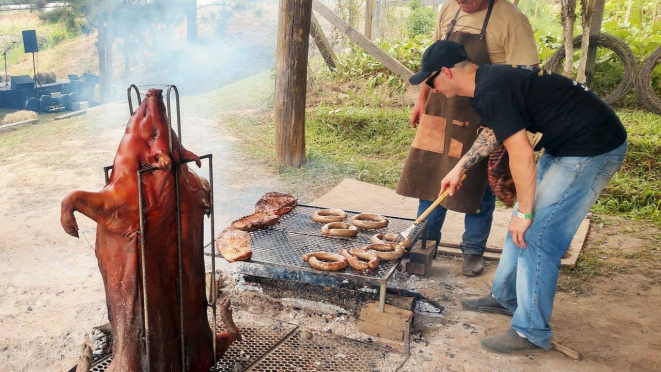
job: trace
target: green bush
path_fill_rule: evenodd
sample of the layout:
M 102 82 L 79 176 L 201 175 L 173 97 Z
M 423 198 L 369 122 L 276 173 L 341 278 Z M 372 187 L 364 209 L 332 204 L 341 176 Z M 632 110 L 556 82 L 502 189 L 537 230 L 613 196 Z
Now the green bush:
M 73 37 L 78 35 L 83 29 L 85 21 L 70 8 L 57 8 L 50 11 L 40 13 L 39 17 L 41 21 L 52 24 L 58 25 L 58 35 L 50 40 L 56 40 L 59 38 L 58 42 L 67 37 Z
M 56 74 L 53 72 L 39 72 L 41 73 L 37 73 L 37 78 L 40 83 L 43 84 L 55 83 L 57 79 Z
M 407 28 L 409 37 L 413 38 L 419 35 L 429 36 L 434 30 L 437 18 L 437 14 L 433 8 L 425 7 L 420 6 L 418 2 L 412 2 L 411 5 L 412 11 L 407 21 Z
M 406 89 L 407 85 L 399 76 L 395 75 L 372 56 L 359 47 L 354 45 L 347 52 L 340 56 L 340 60 L 334 74 L 337 79 L 345 81 L 360 78 L 367 79 L 367 87 L 374 87 L 386 84 L 396 90 L 402 92 Z M 419 71 L 422 55 L 431 42 L 430 38 L 426 35 L 419 35 L 419 36 L 395 43 L 383 42 L 379 43 L 380 48 L 413 71 Z

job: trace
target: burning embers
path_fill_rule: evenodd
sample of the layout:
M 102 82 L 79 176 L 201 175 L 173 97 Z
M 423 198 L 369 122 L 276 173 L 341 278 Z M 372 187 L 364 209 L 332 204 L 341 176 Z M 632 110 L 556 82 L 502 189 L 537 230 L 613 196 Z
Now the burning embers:
M 62 203 L 61 222 L 67 234 L 78 237 L 78 229 L 74 215 L 76 210 L 97 222 L 96 254 L 104 283 L 113 339 L 113 361 L 106 371 L 113 372 L 129 372 L 145 370 L 148 362 L 150 371 L 208 371 L 213 363 L 213 336 L 217 342 L 218 358 L 240 336 L 232 321 L 229 301 L 221 305 L 221 317 L 231 332 L 214 335 L 209 325 L 204 281 L 203 230 L 203 216 L 209 213 L 209 183 L 182 164 L 177 167 L 180 200 L 181 244 L 182 268 L 181 285 L 184 306 L 183 319 L 178 297 L 177 204 L 173 163 L 191 159 L 200 165 L 198 156 L 180 146 L 178 137 L 169 128 L 160 90 L 150 90 L 142 103 L 130 119 L 114 160 L 112 174 L 106 186 L 99 192 L 74 191 L 65 197 Z M 145 215 L 144 236 L 140 238 L 139 193 L 137 172 L 146 167 L 154 167 L 153 171 L 143 173 L 141 186 Z M 139 267 L 146 267 L 146 278 L 141 278 Z M 148 310 L 147 319 L 142 318 L 146 302 Z M 141 289 L 140 281 L 146 282 L 146 294 Z M 182 363 L 182 349 L 185 354 L 185 367 Z M 174 150 L 170 153 L 169 136 Z M 142 338 L 149 340 L 148 346 L 143 342 Z

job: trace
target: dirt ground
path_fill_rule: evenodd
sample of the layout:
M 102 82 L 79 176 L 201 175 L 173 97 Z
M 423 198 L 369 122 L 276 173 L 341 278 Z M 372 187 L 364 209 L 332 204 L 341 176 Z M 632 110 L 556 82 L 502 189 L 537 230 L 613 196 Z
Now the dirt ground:
M 60 122 L 49 122 L 0 135 L 0 253 L 3 258 L 0 264 L 0 371 L 68 370 L 74 364 L 85 333 L 107 320 L 103 287 L 93 250 L 95 225 L 82 215 L 77 219 L 82 232 L 80 240 L 66 235 L 59 225 L 60 200 L 73 189 L 98 190 L 103 186 L 103 166 L 111 164 L 128 116 L 126 105 L 115 104 L 92 110 L 85 116 Z M 657 371 L 661 369 L 661 308 L 659 230 L 650 225 L 613 218 L 595 219 L 584 253 L 584 266 L 575 271 L 563 273 L 552 322 L 557 341 L 580 352 L 584 360 L 574 361 L 556 352 L 533 356 L 502 356 L 488 353 L 479 347 L 480 338 L 508 328 L 508 317 L 467 312 L 459 308 L 459 299 L 466 295 L 481 295 L 487 292 L 496 266 L 489 263 L 485 275 L 467 280 L 459 274 L 460 262 L 440 255 L 429 278 L 401 278 L 412 289 L 447 306 L 443 318 L 416 317 L 411 355 L 402 371 Z M 201 118 L 183 111 L 184 144 L 198 154 L 213 153 L 217 227 L 226 226 L 232 219 L 250 212 L 255 201 L 264 191 L 289 188 L 277 176 L 242 154 L 234 137 L 215 121 Z M 267 299 L 240 286 L 230 285 L 224 292 L 237 299 L 238 310 L 263 313 L 313 328 L 365 339 L 355 328 L 355 319 L 337 314 L 335 310 L 308 309 Z M 225 268 L 226 282 L 236 282 Z

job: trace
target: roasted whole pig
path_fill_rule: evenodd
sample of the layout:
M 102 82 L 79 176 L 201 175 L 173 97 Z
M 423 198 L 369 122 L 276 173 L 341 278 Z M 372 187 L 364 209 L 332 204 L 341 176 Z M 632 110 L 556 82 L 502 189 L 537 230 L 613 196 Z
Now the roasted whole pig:
M 129 372 L 146 370 L 143 336 L 143 295 L 140 285 L 141 250 L 139 233 L 139 217 L 137 171 L 144 167 L 153 166 L 158 170 L 143 173 L 142 191 L 146 214 L 145 245 L 148 299 L 150 371 L 182 371 L 181 358 L 181 317 L 178 300 L 176 279 L 178 275 L 177 234 L 175 183 L 172 163 L 181 159 L 193 160 L 200 166 L 200 158 L 185 149 L 179 152 L 179 139 L 168 127 L 161 90 L 149 90 L 140 106 L 130 118 L 113 163 L 114 167 L 108 184 L 99 192 L 75 191 L 67 195 L 62 202 L 61 223 L 67 234 L 78 237 L 78 228 L 73 212 L 79 212 L 97 222 L 96 246 L 95 251 L 104 283 L 113 339 L 113 360 L 107 372 Z M 219 311 L 230 332 L 213 335 L 208 321 L 205 291 L 202 232 L 204 214 L 209 212 L 209 183 L 182 164 L 179 171 L 181 209 L 185 346 L 187 370 L 193 372 L 207 372 L 213 364 L 212 336 L 217 338 L 219 358 L 240 335 L 232 322 L 229 302 L 224 302 Z M 173 155 L 169 152 L 168 135 L 172 135 Z

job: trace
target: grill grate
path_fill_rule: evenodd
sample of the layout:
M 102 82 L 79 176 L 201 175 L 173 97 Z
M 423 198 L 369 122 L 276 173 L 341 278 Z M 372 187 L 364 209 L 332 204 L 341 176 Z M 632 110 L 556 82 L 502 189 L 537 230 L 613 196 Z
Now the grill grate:
M 217 372 L 255 371 L 266 372 L 297 372 L 301 371 L 328 372 L 383 372 L 396 371 L 405 361 L 406 355 L 389 351 L 383 347 L 330 334 L 303 330 L 294 325 L 259 315 L 243 312 L 236 312 L 235 321 L 242 333 L 243 341 L 233 343 L 217 364 Z M 112 354 L 96 363 L 89 371 L 93 372 L 105 372 L 112 360 Z M 223 332 L 225 328 L 220 324 L 216 331 Z
M 289 334 L 296 329 L 295 325 L 290 324 L 271 319 L 266 320 L 253 315 L 244 319 L 240 318 L 234 319 L 241 332 L 243 340 L 234 342 L 220 360 L 218 360 L 217 367 L 217 372 L 226 372 L 243 371 L 259 358 L 267 353 L 279 342 Z M 92 372 L 104 372 L 110 364 L 112 360 L 112 354 L 96 363 L 90 370 Z M 226 328 L 220 323 L 217 328 L 217 332 L 224 332 Z
M 413 220 L 393 217 L 388 217 L 389 224 L 386 228 L 370 230 L 360 229 L 357 237 L 328 237 L 320 235 L 323 224 L 313 221 L 311 216 L 316 211 L 324 208 L 299 205 L 291 212 L 282 217 L 279 224 L 264 230 L 255 231 L 250 233 L 253 253 L 251 261 L 256 262 L 280 265 L 318 272 L 301 259 L 302 254 L 318 251 L 338 253 L 343 249 L 359 248 L 369 243 L 370 237 L 375 234 L 393 232 L 399 233 L 409 227 Z M 358 277 L 362 279 L 386 279 L 392 269 L 399 261 L 382 262 L 377 269 L 372 271 L 357 271 L 349 266 L 340 272 L 322 272 L 333 276 L 337 274 Z M 411 235 L 413 242 L 424 228 L 424 223 L 415 228 Z M 348 211 L 347 221 L 357 213 Z
M 325 334 L 319 334 L 303 330 L 298 330 L 293 335 L 250 369 L 251 371 L 264 372 L 295 372 L 304 371 L 327 372 L 382 372 L 395 371 L 404 363 L 406 356 L 402 354 L 386 352 L 382 347 L 337 336 Z
M 218 362 L 217 367 L 218 372 L 226 372 L 242 371 L 259 358 L 267 353 L 281 340 L 297 328 L 294 325 L 273 320 L 269 322 L 263 322 L 254 315 L 248 319 L 236 319 L 236 323 L 242 335 L 243 340 L 234 342 L 223 356 Z M 224 332 L 225 328 L 222 324 L 218 324 L 217 328 L 217 332 Z

